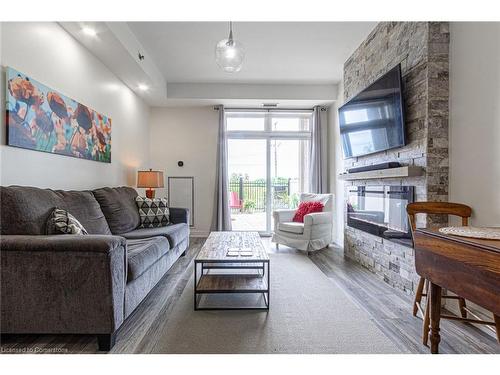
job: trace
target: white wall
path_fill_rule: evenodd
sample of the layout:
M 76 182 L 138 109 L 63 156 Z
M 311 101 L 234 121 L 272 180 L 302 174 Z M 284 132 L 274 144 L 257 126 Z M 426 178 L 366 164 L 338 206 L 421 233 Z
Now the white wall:
M 206 236 L 210 231 L 212 220 L 215 191 L 216 158 L 217 152 L 218 126 L 218 112 L 214 110 L 212 105 L 202 107 L 171 107 L 167 108 L 155 107 L 151 108 L 151 167 L 166 171 L 166 176 L 195 176 L 195 225 L 192 230 L 193 236 Z M 166 196 L 166 188 L 157 190 L 157 196 Z M 325 135 L 324 147 L 328 146 L 326 137 L 329 131 L 325 125 L 323 130 Z M 322 112 L 322 121 L 326 122 L 328 118 L 327 112 Z M 180 159 L 185 162 L 183 167 L 178 167 L 177 163 Z
M 214 203 L 216 162 L 218 129 L 218 112 L 210 106 L 204 107 L 187 107 L 167 108 L 155 107 L 151 109 L 151 167 L 165 171 L 166 176 L 194 176 L 195 181 L 194 227 L 191 234 L 200 236 L 208 234 L 210 230 Z M 158 189 L 157 197 L 166 196 L 166 189 Z M 185 162 L 183 167 L 178 167 L 177 163 L 180 159 Z
M 344 238 L 344 182 L 338 179 L 339 174 L 343 172 L 344 168 L 340 137 L 340 133 L 338 119 L 338 109 L 343 103 L 343 86 L 341 82 L 338 89 L 337 100 L 330 107 L 328 111 L 328 165 L 329 187 L 335 198 L 334 213 L 333 241 L 343 248 Z
M 500 226 L 500 23 L 455 22 L 451 24 L 450 63 L 450 149 L 449 197 L 450 201 L 468 204 L 473 208 L 472 225 Z
M 449 187 L 449 201 L 464 203 L 473 208 L 472 224 L 479 226 L 500 226 L 500 23 L 454 22 L 450 24 L 450 101 L 449 148 L 450 156 Z M 469 307 L 484 314 L 489 318 L 491 313 L 476 305 L 468 303 Z M 446 306 L 454 313 L 458 313 L 457 303 L 446 302 Z M 478 325 L 485 333 L 494 336 L 492 332 Z
M 1 48 L 0 61 L 2 68 L 0 83 L 1 100 L 2 106 L 0 145 L 1 171 L 0 177 L 2 186 L 14 184 L 66 189 L 81 189 L 105 186 L 135 185 L 137 169 L 148 167 L 149 157 L 149 108 L 106 67 L 56 23 L 3 23 L 1 33 Z M 109 164 L 6 146 L 4 117 L 5 109 L 5 66 L 10 66 L 60 92 L 112 118 L 112 163 Z

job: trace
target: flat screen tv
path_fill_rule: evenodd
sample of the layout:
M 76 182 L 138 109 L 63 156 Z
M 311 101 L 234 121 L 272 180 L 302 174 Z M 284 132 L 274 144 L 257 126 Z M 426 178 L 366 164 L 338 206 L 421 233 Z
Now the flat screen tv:
M 397 65 L 349 101 L 339 108 L 339 122 L 344 158 L 350 158 L 374 153 L 403 146 L 405 145 L 405 131 L 401 73 L 400 65 Z

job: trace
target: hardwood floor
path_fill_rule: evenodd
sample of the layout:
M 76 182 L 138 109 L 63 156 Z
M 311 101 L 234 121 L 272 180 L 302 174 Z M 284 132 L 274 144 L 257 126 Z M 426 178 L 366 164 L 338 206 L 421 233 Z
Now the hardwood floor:
M 369 313 L 373 322 L 394 342 L 407 353 L 428 353 L 429 349 L 421 344 L 421 333 L 422 321 L 411 316 L 412 297 L 390 287 L 373 274 L 356 263 L 344 258 L 341 249 L 331 247 L 327 250 L 323 250 L 310 255 L 310 259 L 329 279 L 343 290 L 353 302 Z M 200 238 L 192 238 L 190 248 L 185 257 L 181 257 L 145 300 L 127 320 L 118 332 L 116 344 L 110 353 L 150 353 L 157 343 L 159 336 L 167 322 L 170 313 L 192 275 L 192 261 L 205 241 Z M 97 353 L 97 343 L 95 336 L 85 335 L 4 335 L 1 340 L 1 353 Z M 440 353 L 500 353 L 500 348 L 495 339 L 472 325 L 445 320 L 441 325 Z M 276 252 L 268 237 L 263 240 L 270 252 Z M 295 250 L 280 246 L 280 252 L 295 252 Z
M 393 288 L 381 280 L 377 276 L 350 259 L 344 258 L 342 249 L 331 247 L 326 251 L 321 251 L 311 254 L 310 258 L 327 276 L 350 296 L 352 300 L 371 315 L 373 321 L 391 340 L 408 353 L 429 353 L 429 348 L 421 344 L 422 330 L 422 320 L 412 316 L 412 309 L 413 297 Z M 448 320 L 441 320 L 441 334 L 440 353 L 484 353 L 500 353 L 500 346 L 494 337 L 472 325 Z

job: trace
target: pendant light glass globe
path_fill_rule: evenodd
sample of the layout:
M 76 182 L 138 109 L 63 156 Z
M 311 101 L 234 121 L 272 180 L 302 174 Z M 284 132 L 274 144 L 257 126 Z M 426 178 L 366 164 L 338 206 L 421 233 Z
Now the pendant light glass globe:
M 233 39 L 232 30 L 232 24 L 230 21 L 230 30 L 229 37 L 218 42 L 215 49 L 216 61 L 219 66 L 226 72 L 231 73 L 237 72 L 241 70 L 245 54 L 243 46 L 241 43 Z

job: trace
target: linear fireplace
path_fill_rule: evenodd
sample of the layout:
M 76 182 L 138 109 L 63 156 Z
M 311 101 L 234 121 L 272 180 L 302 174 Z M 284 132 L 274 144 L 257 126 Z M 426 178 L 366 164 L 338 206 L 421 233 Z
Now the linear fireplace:
M 347 222 L 348 226 L 353 227 L 389 240 L 401 243 L 408 246 L 412 246 L 410 225 L 407 217 L 406 208 L 407 204 L 413 202 L 414 198 L 414 186 L 400 186 L 368 185 L 366 186 L 353 186 L 349 188 L 347 204 Z

